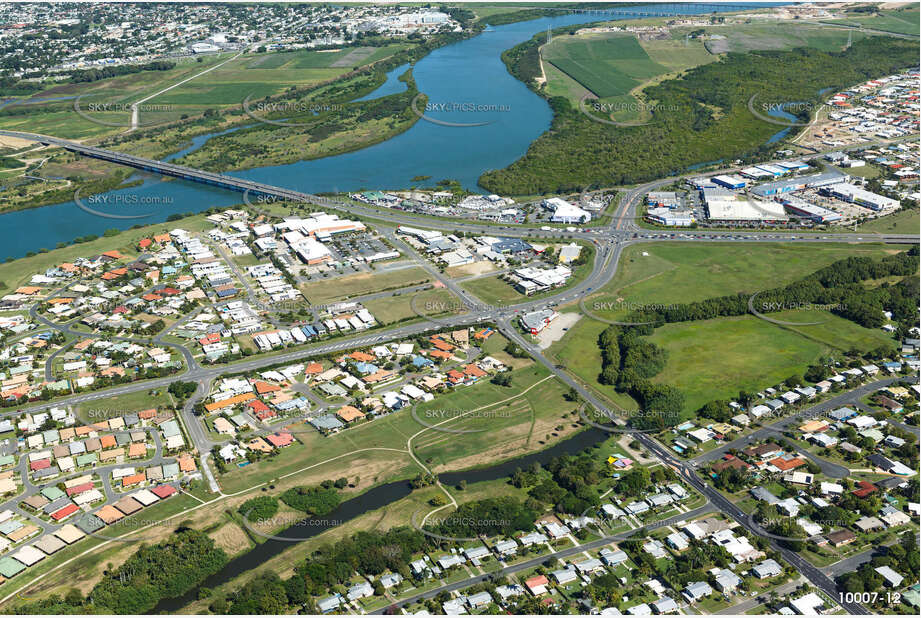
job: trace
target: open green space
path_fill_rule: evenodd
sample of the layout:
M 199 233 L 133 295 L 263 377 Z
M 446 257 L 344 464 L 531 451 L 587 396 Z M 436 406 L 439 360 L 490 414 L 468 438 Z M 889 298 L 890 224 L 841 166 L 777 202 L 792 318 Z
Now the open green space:
M 83 422 L 91 423 L 151 408 L 157 408 L 161 410 L 165 407 L 173 403 L 165 387 L 156 389 L 137 391 L 111 397 L 83 402 L 76 406 L 76 417 Z
M 386 271 L 375 271 L 332 278 L 319 279 L 300 285 L 302 292 L 309 302 L 317 304 L 346 299 L 353 297 L 422 284 L 430 282 L 431 278 L 426 271 L 419 267 L 406 268 Z
M 334 435 L 323 436 L 306 424 L 299 423 L 292 426 L 298 439 L 297 443 L 262 461 L 239 468 L 235 467 L 221 477 L 222 489 L 229 494 L 294 473 L 301 477 L 310 469 L 322 470 L 329 475 L 360 474 L 366 482 L 382 483 L 415 476 L 421 471 L 406 451 L 408 439 L 415 434 L 420 434 L 413 443 L 414 448 L 427 445 L 431 451 L 427 457 L 440 457 L 438 462 L 446 469 L 464 469 L 489 464 L 509 457 L 544 448 L 557 439 L 548 435 L 558 423 L 553 417 L 573 407 L 562 398 L 567 389 L 551 377 L 526 393 L 522 392 L 551 374 L 542 366 L 533 364 L 510 372 L 512 382 L 510 387 L 498 386 L 485 379 L 471 386 L 463 387 L 439 397 L 428 403 L 429 409 L 451 410 L 480 408 L 506 401 L 510 403 L 523 399 L 538 412 L 538 423 L 529 415 L 516 419 L 530 430 L 535 423 L 533 442 L 525 446 L 524 439 L 512 444 L 505 433 L 491 431 L 466 435 L 477 436 L 456 448 L 438 440 L 445 438 L 450 442 L 458 439 L 458 435 L 428 429 L 413 417 L 409 408 L 369 421 L 362 422 Z M 445 418 L 427 420 L 432 425 Z
M 710 400 L 735 397 L 741 389 L 754 392 L 778 383 L 792 375 L 800 375 L 807 366 L 829 352 L 861 346 L 860 342 L 879 345 L 884 341 L 874 338 L 873 332 L 853 324 L 847 331 L 838 334 L 833 320 L 818 326 L 787 328 L 751 316 L 744 316 L 682 323 L 666 324 L 656 329 L 649 340 L 667 351 L 668 359 L 665 368 L 653 381 L 673 385 L 685 394 L 684 413 L 688 415 Z M 824 312 L 800 311 L 778 319 L 809 320 L 814 321 L 835 317 Z M 812 332 L 836 341 L 836 345 L 822 344 Z
M 416 415 L 433 425 L 446 420 L 439 428 L 451 431 L 431 430 L 414 441 L 415 454 L 438 470 L 464 468 L 478 465 L 471 454 L 490 452 L 490 463 L 517 455 L 542 449 L 563 436 L 578 431 L 576 405 L 563 398 L 568 389 L 556 379 L 546 379 L 550 372 L 541 365 L 533 365 L 515 372 L 511 386 L 504 387 L 485 382 L 472 387 L 459 389 L 450 394 L 418 407 Z M 469 465 L 457 465 L 458 460 Z
M 753 293 L 789 283 L 837 260 L 850 256 L 880 257 L 892 251 L 884 245 L 854 245 L 831 243 L 800 244 L 790 243 L 713 244 L 709 243 L 652 243 L 628 246 L 622 253 L 616 275 L 586 301 L 586 306 L 597 316 L 609 319 L 621 318 L 637 305 L 683 303 L 743 292 Z
M 675 386 L 685 392 L 685 414 L 714 399 L 737 395 L 740 389 L 760 390 L 803 370 L 821 355 L 853 348 L 868 350 L 890 345 L 892 341 L 883 331 L 867 329 L 825 311 L 801 310 L 772 314 L 773 318 L 798 323 L 821 322 L 817 325 L 781 327 L 751 316 L 665 325 L 656 329 L 650 340 L 668 351 L 668 363 L 654 381 Z M 656 243 L 629 246 L 623 251 L 615 278 L 585 301 L 585 306 L 596 316 L 612 320 L 622 319 L 636 307 L 684 303 L 743 292 L 754 292 L 787 284 L 837 260 L 854 255 L 880 257 L 894 250 L 884 245 L 810 244 L 721 244 Z M 622 409 L 635 405 L 630 397 L 598 382 L 602 362 L 597 338 L 609 324 L 583 316 L 548 352 L 573 375 Z

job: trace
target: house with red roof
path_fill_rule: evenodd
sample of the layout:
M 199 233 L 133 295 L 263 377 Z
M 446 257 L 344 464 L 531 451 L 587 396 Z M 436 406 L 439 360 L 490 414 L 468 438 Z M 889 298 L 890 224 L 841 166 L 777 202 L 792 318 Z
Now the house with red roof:
M 863 498 L 868 496 L 878 491 L 878 487 L 872 483 L 862 480 L 855 483 L 857 488 L 851 492 L 858 497 Z
M 169 485 L 160 485 L 150 490 L 160 499 L 165 499 L 177 493 L 177 490 L 173 487 Z
M 276 432 L 276 433 L 265 436 L 265 440 L 275 448 L 283 448 L 292 444 L 294 440 L 292 435 L 288 433 L 282 433 Z

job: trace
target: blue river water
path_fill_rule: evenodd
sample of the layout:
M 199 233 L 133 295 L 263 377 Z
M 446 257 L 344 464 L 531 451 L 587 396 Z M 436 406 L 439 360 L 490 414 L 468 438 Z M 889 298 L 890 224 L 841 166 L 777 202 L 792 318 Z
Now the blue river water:
M 359 98 L 353 100 L 356 101 L 364 101 L 371 100 L 398 93 L 405 91 L 407 87 L 405 83 L 398 79 L 411 65 L 405 64 L 387 73 L 385 82 L 371 93 Z
M 429 176 L 435 181 L 454 178 L 470 190 L 481 191 L 476 182 L 484 171 L 506 167 L 524 154 L 530 144 L 549 127 L 553 114 L 546 102 L 509 74 L 499 54 L 537 33 L 552 28 L 612 19 L 608 11 L 592 11 L 492 27 L 472 38 L 435 50 L 414 65 L 414 77 L 421 92 L 428 94 L 430 111 L 424 115 L 437 120 L 461 124 L 488 123 L 481 126 L 446 126 L 422 120 L 405 132 L 389 140 L 361 150 L 332 157 L 283 165 L 228 172 L 235 176 L 309 192 L 337 192 L 364 189 L 397 189 L 411 186 L 413 176 Z M 134 225 L 162 222 L 171 214 L 193 212 L 241 203 L 239 193 L 185 181 L 137 173 L 132 178 L 143 178 L 141 185 L 81 200 L 95 211 L 135 218 L 107 218 L 81 209 L 74 201 L 0 215 L 0 258 L 24 256 L 27 252 L 53 248 L 59 243 L 114 228 L 126 229 Z M 406 67 L 393 70 L 384 84 L 368 96 L 383 96 L 404 85 L 396 80 Z M 667 5 L 676 14 L 694 14 L 694 5 Z M 202 136 L 171 160 L 199 147 L 209 136 Z

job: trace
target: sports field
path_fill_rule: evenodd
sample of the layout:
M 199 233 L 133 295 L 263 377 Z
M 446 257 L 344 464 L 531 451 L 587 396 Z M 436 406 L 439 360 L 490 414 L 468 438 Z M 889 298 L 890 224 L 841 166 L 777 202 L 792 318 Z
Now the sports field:
M 581 35 L 577 36 L 560 36 L 542 49 L 543 58 L 571 77 L 600 98 L 626 94 L 644 81 L 668 70 L 652 60 L 633 35 Z

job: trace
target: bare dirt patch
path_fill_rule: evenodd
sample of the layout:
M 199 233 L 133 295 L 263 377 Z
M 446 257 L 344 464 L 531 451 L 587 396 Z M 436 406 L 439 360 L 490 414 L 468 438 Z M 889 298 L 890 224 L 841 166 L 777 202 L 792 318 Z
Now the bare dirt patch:
M 539 348 L 543 350 L 548 348 L 555 342 L 561 339 L 566 332 L 582 317 L 578 312 L 572 312 L 570 313 L 562 313 L 541 332 L 537 336 Z
M 475 262 L 446 269 L 446 273 L 449 277 L 454 278 L 468 276 L 473 276 L 492 272 L 497 269 L 493 263 L 487 260 L 482 260 Z

